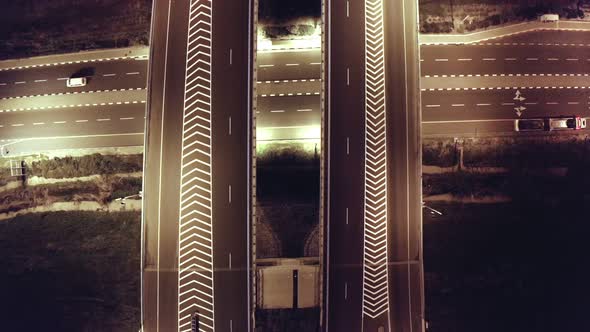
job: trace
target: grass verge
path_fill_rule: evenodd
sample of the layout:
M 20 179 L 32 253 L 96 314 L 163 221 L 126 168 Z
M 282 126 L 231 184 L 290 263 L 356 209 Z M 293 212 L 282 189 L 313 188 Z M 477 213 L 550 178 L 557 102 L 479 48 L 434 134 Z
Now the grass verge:
M 140 245 L 140 212 L 101 213 L 93 212 L 55 212 L 23 215 L 0 223 L 0 263 L 3 267 L 0 276 L 0 292 L 3 296 L 0 312 L 2 319 L 2 328 L 7 331 L 135 331 L 139 330 L 140 297 L 139 293 Z

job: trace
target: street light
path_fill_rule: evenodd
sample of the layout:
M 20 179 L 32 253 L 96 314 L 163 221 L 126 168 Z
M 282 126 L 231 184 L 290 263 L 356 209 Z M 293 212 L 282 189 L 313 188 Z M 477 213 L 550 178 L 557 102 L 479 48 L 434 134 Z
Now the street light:
M 423 208 L 424 208 L 428 209 L 431 213 L 440 215 L 441 217 L 443 214 L 443 213 L 437 210 L 426 205 L 424 201 L 422 203 Z
M 121 203 L 121 205 L 125 205 L 125 200 L 131 198 L 137 197 L 142 198 L 142 191 L 138 191 L 140 192 L 137 194 L 132 195 L 120 198 L 116 198 L 115 201 L 117 201 Z

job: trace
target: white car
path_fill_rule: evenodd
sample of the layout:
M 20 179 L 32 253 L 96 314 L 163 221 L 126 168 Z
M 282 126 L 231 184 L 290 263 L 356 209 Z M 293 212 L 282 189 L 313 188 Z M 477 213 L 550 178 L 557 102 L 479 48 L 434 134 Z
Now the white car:
M 586 118 L 582 118 L 578 116 L 561 116 L 559 117 L 553 117 L 549 118 L 549 130 L 578 130 L 586 128 Z
M 66 86 L 69 87 L 82 87 L 86 85 L 87 83 L 86 77 L 78 77 L 76 78 L 69 78 L 66 82 Z

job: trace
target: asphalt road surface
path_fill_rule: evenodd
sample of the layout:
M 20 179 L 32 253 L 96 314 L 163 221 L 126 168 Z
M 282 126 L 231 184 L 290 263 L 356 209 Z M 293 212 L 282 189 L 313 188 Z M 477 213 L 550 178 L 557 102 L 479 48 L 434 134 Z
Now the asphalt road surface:
M 204 4 L 174 1 L 156 2 L 153 21 L 148 121 L 143 215 L 144 219 L 145 251 L 142 300 L 144 331 L 189 331 L 194 323 L 200 331 L 248 331 L 252 329 L 250 311 L 250 202 L 249 158 L 251 145 L 248 140 L 250 127 L 249 101 L 251 92 L 249 29 L 247 1 L 237 5 L 231 0 L 214 1 L 212 11 Z
M 143 58 L 131 59 L 102 61 L 74 64 L 69 64 L 0 71 L 0 98 L 39 95 L 50 93 L 85 92 L 109 89 L 134 88 L 145 88 L 147 73 L 147 59 Z M 85 87 L 68 88 L 65 81 L 72 76 L 79 77 L 86 77 L 88 83 Z
M 360 330 L 365 331 L 421 331 L 423 309 L 420 235 L 421 213 L 420 152 L 420 128 L 418 76 L 417 57 L 417 31 L 407 29 L 417 24 L 408 23 L 417 17 L 416 8 L 412 1 L 386 2 L 384 15 L 385 19 L 385 97 L 386 101 L 388 190 L 387 199 L 387 249 L 388 310 L 375 317 L 368 316 L 363 303 L 363 247 L 372 235 L 365 232 L 367 220 L 364 209 L 367 198 L 365 163 L 367 157 L 365 123 L 365 103 L 367 91 L 365 87 L 365 11 L 361 3 L 335 4 L 331 7 L 331 22 L 328 28 L 330 49 L 328 55 L 329 80 L 328 85 L 328 105 L 329 137 L 327 231 L 326 248 L 327 262 L 325 324 L 328 331 Z M 381 254 L 380 247 L 372 247 L 376 256 Z M 372 287 L 365 287 L 368 292 Z

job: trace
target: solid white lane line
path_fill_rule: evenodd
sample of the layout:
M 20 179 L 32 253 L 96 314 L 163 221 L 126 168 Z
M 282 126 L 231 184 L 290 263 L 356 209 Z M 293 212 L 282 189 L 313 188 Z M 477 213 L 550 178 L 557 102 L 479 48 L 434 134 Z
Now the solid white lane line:
M 96 120 L 100 122 L 105 121 L 109 121 L 112 119 L 108 118 L 101 118 L 99 119 Z
M 480 103 L 476 104 L 476 106 L 489 106 L 492 104 L 486 103 Z
M 52 123 L 57 124 L 63 124 L 67 122 L 65 121 L 55 121 Z
M 11 126 L 16 127 L 24 126 L 24 124 L 11 124 Z
M 460 107 L 464 106 L 464 104 L 452 104 L 453 107 Z
M 108 74 L 103 74 L 104 77 L 116 76 L 116 74 L 115 73 L 112 73 Z
M 33 123 L 33 125 L 43 125 L 46 123 L 42 122 L 37 122 Z
M 508 61 L 516 61 L 516 58 L 506 58 L 503 60 Z
M 472 59 L 470 58 L 459 58 L 458 61 L 472 61 Z
M 308 112 L 312 111 L 312 109 L 298 109 L 297 112 Z
M 299 64 L 297 63 L 289 63 L 284 65 L 288 66 L 299 66 Z
M 259 65 L 259 67 L 271 67 L 275 66 L 272 64 L 268 64 L 270 65 Z
M 515 105 L 515 103 L 503 103 L 500 105 Z
M 438 62 L 441 61 L 448 61 L 448 59 L 444 58 L 438 58 L 434 60 Z
M 440 105 L 438 104 L 427 104 L 426 107 L 440 107 Z
M 534 61 L 538 60 L 538 58 L 526 58 L 527 61 Z
M 24 84 L 27 82 L 25 81 L 16 81 L 18 82 L 14 82 L 14 84 Z
M 131 120 L 135 118 L 133 117 L 124 117 L 120 118 L 120 120 Z
M 46 79 L 42 79 L 40 80 L 36 80 L 33 82 L 45 82 L 48 80 Z
M 137 75 L 140 73 L 138 72 L 130 72 L 126 73 L 126 75 Z
M 507 122 L 509 121 L 513 123 L 514 119 L 482 119 L 480 120 L 453 120 L 433 121 L 424 121 L 421 123 L 426 124 L 449 123 L 466 123 L 487 122 Z
M 486 61 L 494 61 L 497 59 L 495 58 L 484 58 L 481 60 Z
M 272 110 L 269 112 L 274 113 L 283 113 L 286 111 L 282 110 Z
M 74 122 L 79 123 L 88 122 L 88 120 L 77 120 Z

